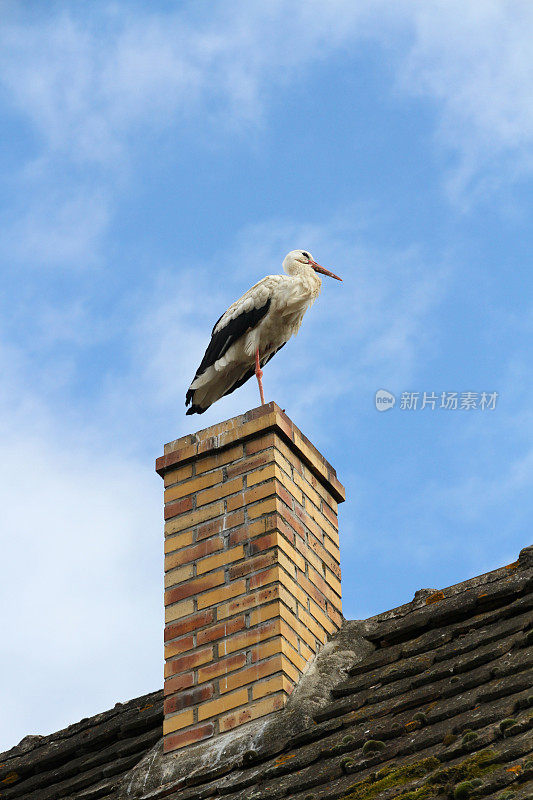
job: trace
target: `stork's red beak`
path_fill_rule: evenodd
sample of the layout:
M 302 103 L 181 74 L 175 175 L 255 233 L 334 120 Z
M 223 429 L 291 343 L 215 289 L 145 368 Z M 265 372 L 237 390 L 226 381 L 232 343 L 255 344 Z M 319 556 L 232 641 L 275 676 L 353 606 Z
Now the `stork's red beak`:
M 342 281 L 342 278 L 341 278 L 310 259 L 309 263 L 315 271 L 324 274 L 337 280 Z

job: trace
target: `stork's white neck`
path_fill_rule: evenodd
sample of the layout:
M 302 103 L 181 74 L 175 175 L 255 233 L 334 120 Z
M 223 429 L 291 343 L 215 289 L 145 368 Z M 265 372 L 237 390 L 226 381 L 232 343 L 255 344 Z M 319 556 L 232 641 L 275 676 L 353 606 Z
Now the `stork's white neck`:
M 304 294 L 308 294 L 313 302 L 320 293 L 322 281 L 318 274 L 308 265 L 304 264 L 300 264 L 293 262 L 290 266 L 290 271 L 287 269 L 287 273 L 296 279 L 301 284 Z

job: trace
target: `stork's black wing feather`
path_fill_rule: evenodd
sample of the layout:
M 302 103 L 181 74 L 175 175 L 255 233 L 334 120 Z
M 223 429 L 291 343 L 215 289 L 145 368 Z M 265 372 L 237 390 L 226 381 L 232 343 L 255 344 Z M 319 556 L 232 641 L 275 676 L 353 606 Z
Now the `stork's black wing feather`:
M 256 326 L 267 313 L 271 303 L 270 297 L 265 304 L 258 308 L 253 308 L 248 311 L 244 311 L 235 318 L 228 321 L 225 326 L 215 333 L 216 326 L 222 317 L 220 317 L 214 327 L 211 340 L 206 350 L 200 365 L 196 373 L 195 378 L 202 374 L 207 368 L 215 363 L 218 359 L 222 358 L 232 344 L 233 344 L 248 331 Z
M 251 378 L 255 373 L 255 367 L 251 368 L 237 381 L 225 392 L 223 396 L 225 396 L 231 393 L 241 386 Z M 286 342 L 284 342 L 281 346 L 274 351 L 265 359 L 261 361 L 261 367 L 265 366 L 281 348 L 285 346 Z

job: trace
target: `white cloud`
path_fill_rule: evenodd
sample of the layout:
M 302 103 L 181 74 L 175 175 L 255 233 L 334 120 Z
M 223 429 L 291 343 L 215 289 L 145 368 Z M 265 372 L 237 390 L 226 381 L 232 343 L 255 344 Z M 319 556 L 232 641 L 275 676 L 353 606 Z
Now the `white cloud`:
M 531 171 L 533 164 L 533 53 L 531 46 L 533 35 L 533 6 L 528 2 L 509 2 L 505 0 L 479 0 L 465 4 L 455 0 L 435 0 L 424 4 L 411 4 L 412 21 L 414 36 L 402 70 L 402 89 L 433 101 L 439 121 L 438 140 L 448 151 L 457 153 L 457 166 L 448 186 L 454 195 L 460 194 L 473 181 L 479 181 L 475 188 L 477 197 L 501 182 L 518 179 Z
M 386 52 L 391 72 L 400 71 L 399 89 L 434 101 L 441 143 L 459 156 L 454 185 L 461 188 L 478 172 L 504 170 L 511 179 L 532 167 L 531 149 L 533 134 L 533 60 L 530 43 L 533 32 L 533 9 L 528 2 L 511 3 L 506 0 L 477 0 L 469 4 L 431 0 L 427 4 L 375 2 L 296 3 L 286 0 L 265 4 L 247 1 L 212 5 L 209 18 L 180 11 L 164 12 L 155 7 L 123 13 L 121 5 L 94 4 L 91 16 L 64 10 L 49 19 L 13 16 L 2 28 L 1 81 L 16 107 L 32 121 L 52 152 L 66 152 L 69 158 L 109 164 L 123 154 L 124 148 L 143 128 L 176 128 L 200 121 L 226 131 L 236 125 L 255 125 L 268 106 L 270 96 L 278 87 L 301 79 L 310 67 L 363 42 L 373 41 Z
M 505 0 L 478 0 L 468 5 L 434 0 L 423 4 L 376 2 L 296 3 L 286 0 L 266 4 L 249 1 L 213 4 L 209 17 L 180 10 L 163 11 L 155 5 L 125 10 L 121 4 L 92 3 L 90 13 L 70 6 L 45 17 L 12 6 L 0 31 L 0 80 L 4 101 L 29 122 L 37 157 L 15 181 L 22 199 L 4 225 L 1 250 L 7 259 L 39 265 L 85 265 L 97 262 L 108 225 L 135 168 L 135 157 L 148 142 L 170 133 L 178 144 L 183 133 L 194 129 L 208 147 L 239 132 L 243 148 L 254 140 L 253 131 L 267 122 L 270 100 L 283 87 L 306 79 L 310 69 L 369 42 L 383 51 L 399 99 L 414 95 L 434 104 L 438 150 L 451 159 L 442 169 L 450 196 L 461 203 L 485 197 L 506 182 L 513 182 L 530 173 L 533 166 L 533 56 L 529 44 L 533 35 L 533 7 L 525 2 L 511 4 Z M 82 170 L 91 169 L 90 181 Z
M 48 733 L 124 699 L 152 690 L 160 683 L 160 641 L 161 618 L 160 479 L 153 474 L 150 463 L 141 464 L 131 457 L 128 446 L 96 428 L 77 429 L 58 409 L 45 408 L 23 376 L 23 370 L 11 353 L 2 353 L 3 382 L 0 403 L 0 482 L 2 498 L 2 549 L 4 568 L 0 594 L 3 622 L 0 749 L 12 746 L 27 733 Z

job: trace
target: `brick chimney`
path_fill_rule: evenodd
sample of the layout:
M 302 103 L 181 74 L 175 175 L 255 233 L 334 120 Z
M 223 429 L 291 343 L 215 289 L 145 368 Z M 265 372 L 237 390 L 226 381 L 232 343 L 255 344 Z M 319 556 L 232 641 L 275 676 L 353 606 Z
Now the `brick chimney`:
M 337 504 L 345 499 L 344 489 L 331 466 L 275 403 L 271 403 L 167 444 L 155 465 L 165 484 L 165 682 L 164 751 L 169 752 L 225 732 L 282 708 L 305 668 L 329 636 L 340 627 L 342 618 Z

